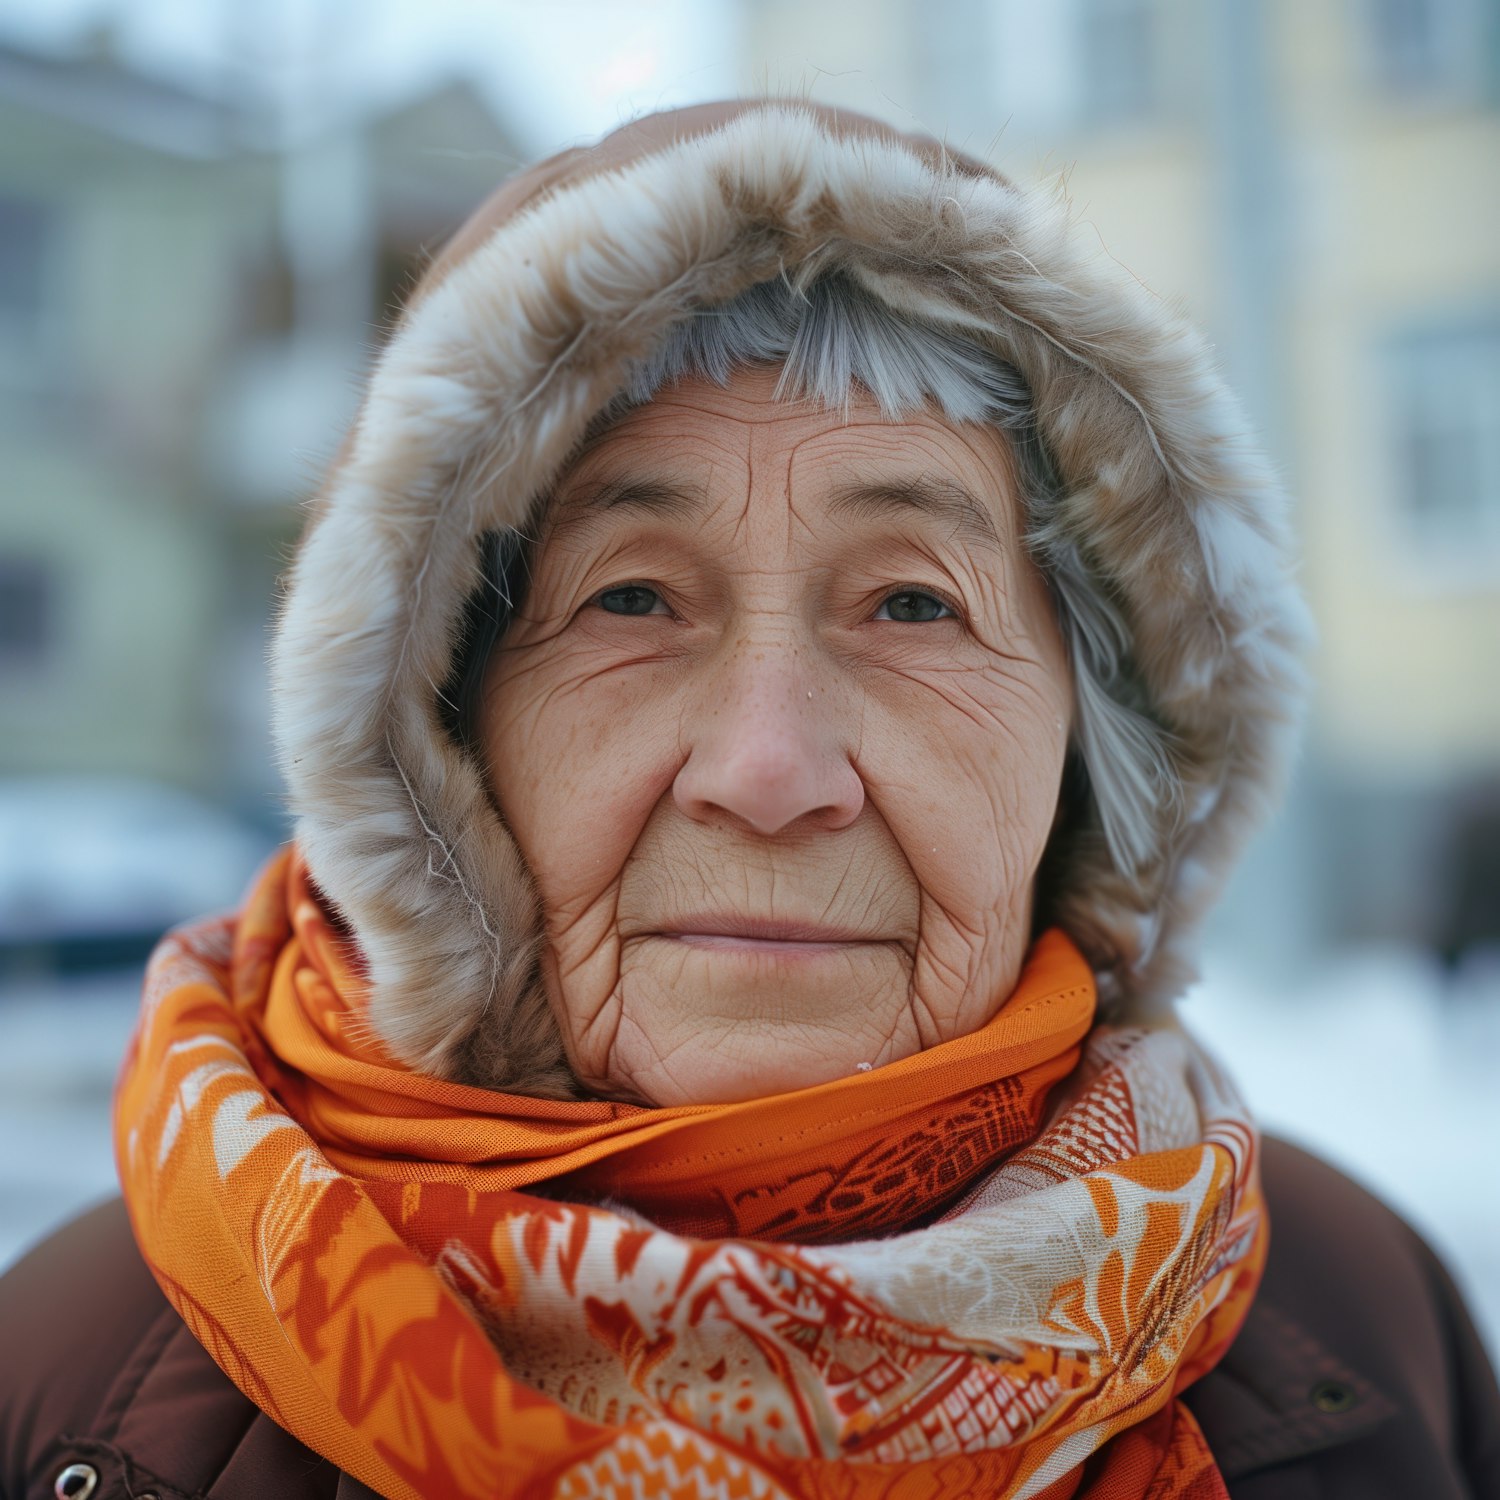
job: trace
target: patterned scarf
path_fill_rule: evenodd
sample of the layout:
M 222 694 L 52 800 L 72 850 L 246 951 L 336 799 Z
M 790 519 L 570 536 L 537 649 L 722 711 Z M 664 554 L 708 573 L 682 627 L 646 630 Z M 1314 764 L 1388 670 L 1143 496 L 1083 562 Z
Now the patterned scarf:
M 1220 1358 L 1246 1314 L 1265 1258 L 1256 1133 L 1229 1084 L 1180 1032 L 1095 1026 L 1092 975 L 1061 932 L 1037 941 L 1014 993 L 981 1031 L 900 1062 L 807 1090 L 738 1104 L 665 1108 L 539 1101 L 438 1081 L 398 1066 L 362 1028 L 358 967 L 292 850 L 264 871 L 239 917 L 204 920 L 166 938 L 148 968 L 143 1013 L 116 1092 L 117 1157 L 135 1233 L 153 1273 L 194 1333 L 247 1396 L 302 1441 L 388 1497 L 884 1497 L 1209 1498 L 1226 1494 L 1200 1431 L 1176 1395 Z

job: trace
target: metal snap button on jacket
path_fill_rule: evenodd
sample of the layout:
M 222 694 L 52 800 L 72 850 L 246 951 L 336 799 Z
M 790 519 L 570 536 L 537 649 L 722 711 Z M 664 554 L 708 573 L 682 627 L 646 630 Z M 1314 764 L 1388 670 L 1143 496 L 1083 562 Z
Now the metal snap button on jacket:
M 1353 1387 L 1344 1381 L 1328 1379 L 1317 1382 L 1309 1392 L 1312 1403 L 1319 1411 L 1329 1414 L 1341 1414 L 1350 1410 L 1358 1403 L 1358 1397 Z
M 84 1463 L 73 1463 L 61 1470 L 54 1481 L 54 1494 L 61 1500 L 85 1500 L 94 1493 L 99 1481 L 98 1471 L 91 1465 Z

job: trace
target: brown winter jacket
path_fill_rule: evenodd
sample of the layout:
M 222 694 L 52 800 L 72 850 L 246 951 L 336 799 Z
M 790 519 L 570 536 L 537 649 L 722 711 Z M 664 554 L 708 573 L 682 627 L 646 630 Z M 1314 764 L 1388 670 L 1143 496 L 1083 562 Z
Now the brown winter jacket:
M 1413 1231 L 1377 1200 L 1324 1163 L 1285 1143 L 1267 1140 L 1263 1167 L 1273 1239 L 1264 1283 L 1245 1326 L 1222 1364 L 1186 1394 L 1235 1500 L 1500 1500 L 1500 1390 L 1459 1295 L 1440 1263 Z M 90 1472 L 98 1476 L 88 1500 L 350 1500 L 373 1493 L 280 1429 L 228 1381 L 163 1297 L 137 1253 L 122 1203 L 113 1200 L 48 1239 L 0 1280 L 0 1500 L 48 1500 L 58 1494 L 84 1497 Z M 58 1483 L 72 1465 L 74 1489 Z

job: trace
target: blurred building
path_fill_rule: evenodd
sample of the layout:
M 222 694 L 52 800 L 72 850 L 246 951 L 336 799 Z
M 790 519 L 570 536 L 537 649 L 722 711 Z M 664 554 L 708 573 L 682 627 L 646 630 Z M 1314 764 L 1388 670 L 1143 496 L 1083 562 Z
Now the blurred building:
M 312 128 L 284 131 L 265 97 L 238 86 L 203 95 L 131 71 L 102 34 L 83 54 L 55 59 L 0 45 L 0 472 L 0 775 L 44 771 L 133 774 L 191 789 L 272 828 L 280 821 L 267 734 L 263 652 L 276 583 L 301 524 L 300 509 L 349 418 L 363 369 L 411 277 L 486 191 L 518 163 L 511 136 L 469 87 L 456 83 L 382 108 L 325 112 Z
M 3 48 L 0 59 L 0 448 L 4 464 L 0 546 L 0 771 L 111 769 L 193 783 L 210 761 L 214 621 L 225 568 L 213 497 L 199 487 L 204 392 L 235 335 L 240 279 L 271 201 L 265 164 L 235 157 L 232 115 L 223 105 L 128 74 L 103 55 L 58 62 Z
M 1321 639 L 1310 747 L 1288 810 L 1255 850 L 1218 918 L 1219 947 L 1189 1020 L 1232 1065 L 1266 1126 L 1313 1146 L 1381 1190 L 1452 1255 L 1500 1352 L 1500 1221 L 1484 1149 L 1495 1136 L 1494 1008 L 1460 1003 L 1495 987 L 1441 985 L 1426 954 L 1500 943 L 1500 581 L 1500 4 L 1477 0 L 696 0 L 738 27 L 738 87 L 839 103 L 938 134 L 1021 178 L 1057 177 L 1100 245 L 1209 331 L 1293 492 Z M 579 9 L 534 5 L 529 43 L 567 57 L 568 70 L 542 68 L 553 107 L 512 123 L 501 111 L 518 74 L 475 49 L 463 81 L 433 76 L 402 97 L 380 97 L 347 32 L 368 17 L 355 5 L 154 7 L 112 0 L 127 33 L 132 8 L 223 21 L 223 45 L 175 85 L 125 64 L 107 32 L 67 57 L 0 45 L 0 1267 L 46 1226 L 112 1186 L 109 1088 L 137 1006 L 140 958 L 167 923 L 229 901 L 281 822 L 267 726 L 265 631 L 306 500 L 347 421 L 362 372 L 420 266 L 533 142 L 585 120 L 722 91 L 717 40 L 673 77 L 652 70 L 677 7 L 625 6 L 640 34 L 625 54 L 579 71 Z M 1330 939 L 1405 939 L 1402 949 L 1298 962 Z M 120 797 L 82 778 L 124 772 L 161 784 Z M 411 31 L 454 33 L 458 7 L 422 7 Z M 513 63 L 503 9 L 477 6 Z
M 1207 328 L 1296 497 L 1308 588 L 1321 629 L 1310 750 L 1288 812 L 1248 863 L 1221 921 L 1248 936 L 1274 929 L 1290 951 L 1330 938 L 1398 937 L 1452 952 L 1500 937 L 1500 447 L 1500 112 L 1500 8 L 1489 0 L 854 0 L 738 0 L 742 89 L 802 92 L 933 131 L 1021 177 L 1054 176 L 1110 254 Z M 518 160 L 518 137 L 479 85 L 431 81 L 412 98 L 371 101 L 327 46 L 310 51 L 290 89 L 268 85 L 264 58 L 234 58 L 197 93 L 133 73 L 102 36 L 89 52 L 59 60 L 0 47 L 0 775 L 44 769 L 134 771 L 199 791 L 274 827 L 279 815 L 264 688 L 265 625 L 305 500 L 348 419 L 362 372 L 416 268 Z
M 900 0 L 746 0 L 748 88 L 808 86 L 811 96 L 924 128 L 1022 178 L 1056 177 L 1101 246 L 1209 331 L 1296 499 L 1308 590 L 1321 631 L 1309 752 L 1287 815 L 1250 861 L 1226 919 L 1312 939 L 1394 937 L 1454 951 L 1500 935 L 1500 407 L 1500 9 L 1489 0 L 1101 0 L 954 0 L 926 6 Z

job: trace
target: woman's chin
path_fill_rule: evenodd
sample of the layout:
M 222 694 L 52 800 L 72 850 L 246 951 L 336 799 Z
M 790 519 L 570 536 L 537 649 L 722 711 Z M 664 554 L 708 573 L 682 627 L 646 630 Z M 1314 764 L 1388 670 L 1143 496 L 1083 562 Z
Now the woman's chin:
M 806 1033 L 778 1036 L 774 1027 L 760 1034 L 752 1048 L 746 1051 L 742 1040 L 729 1032 L 694 1039 L 675 1048 L 666 1059 L 655 1057 L 646 1065 L 628 1068 L 631 1093 L 656 1107 L 733 1103 L 778 1095 L 830 1082 L 861 1070 L 861 1063 L 872 1065 L 869 1059 L 854 1060 L 853 1055 L 831 1055 L 809 1041 Z M 881 1058 L 881 1062 L 896 1060 L 892 1055 Z
M 664 974 L 648 972 L 654 965 L 635 967 L 623 986 L 621 1022 L 615 1034 L 609 1070 L 614 1085 L 657 1106 L 738 1102 L 816 1086 L 910 1055 L 922 1046 L 910 1007 L 910 967 L 899 945 L 876 943 L 825 945 L 674 944 L 675 952 L 662 954 Z

